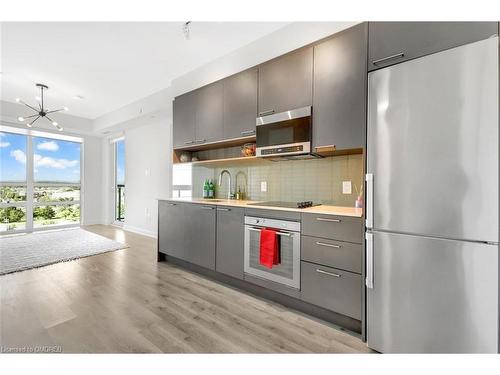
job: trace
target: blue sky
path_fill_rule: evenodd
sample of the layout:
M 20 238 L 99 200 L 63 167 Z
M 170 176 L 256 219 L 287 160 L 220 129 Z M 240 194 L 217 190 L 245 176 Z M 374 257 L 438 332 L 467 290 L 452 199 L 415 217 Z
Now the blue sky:
M 125 142 L 126 141 L 122 140 L 116 143 L 116 163 L 117 161 L 116 170 L 116 174 L 117 184 L 125 184 Z
M 34 161 L 34 175 L 35 181 L 80 182 L 80 144 L 74 142 L 64 141 L 46 138 L 33 137 Z M 0 135 L 0 181 L 26 181 L 26 162 L 27 136 L 2 132 Z

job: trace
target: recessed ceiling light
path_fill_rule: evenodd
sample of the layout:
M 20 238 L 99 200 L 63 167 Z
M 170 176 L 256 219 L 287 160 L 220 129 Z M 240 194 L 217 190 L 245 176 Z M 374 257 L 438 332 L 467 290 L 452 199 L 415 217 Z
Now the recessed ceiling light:
M 85 97 L 81 95 L 76 95 L 72 97 L 75 99 L 80 100 L 86 99 L 85 98 Z

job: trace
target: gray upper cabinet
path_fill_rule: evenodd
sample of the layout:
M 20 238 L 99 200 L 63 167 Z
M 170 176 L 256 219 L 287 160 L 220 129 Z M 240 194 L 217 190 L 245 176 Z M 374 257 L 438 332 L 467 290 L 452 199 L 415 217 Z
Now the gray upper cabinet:
M 216 271 L 220 272 L 239 279 L 243 279 L 244 255 L 244 209 L 231 207 L 217 207 L 217 236 L 216 259 Z
M 185 260 L 203 267 L 215 270 L 216 222 L 216 213 L 215 206 L 196 204 L 186 204 L 184 213 L 185 217 Z
M 263 115 L 281 112 L 312 105 L 312 88 L 313 66 L 313 47 L 307 47 L 280 57 L 263 64 L 259 67 L 258 108 L 259 115 Z
M 174 148 L 185 147 L 194 144 L 195 138 L 195 134 L 196 114 L 194 110 L 196 103 L 196 92 L 189 92 L 189 93 L 176 97 L 173 103 L 173 144 Z
M 498 34 L 498 26 L 496 22 L 369 22 L 369 50 L 368 69 L 372 70 L 436 52 L 481 40 L 489 37 Z
M 223 134 L 223 139 L 230 139 L 255 135 L 257 111 L 257 99 L 258 69 L 252 69 L 227 78 L 223 81 L 224 85 Z
M 198 144 L 202 144 L 208 142 L 214 142 L 222 140 L 223 136 L 223 83 L 220 81 L 213 84 L 209 85 L 197 90 L 197 96 L 196 105 L 193 110 L 196 114 L 196 119 L 195 142 Z
M 364 148 L 364 132 L 366 119 L 367 53 L 367 24 L 365 23 L 353 27 L 338 34 L 314 47 L 314 66 L 313 133 L 313 146 L 319 151 L 324 146 L 334 146 L 338 149 Z
M 158 251 L 171 256 L 181 259 L 185 259 L 185 246 L 184 242 L 185 226 L 185 218 L 186 218 L 184 210 L 186 205 L 177 202 L 163 201 L 158 201 L 158 213 L 159 217 L 158 222 Z

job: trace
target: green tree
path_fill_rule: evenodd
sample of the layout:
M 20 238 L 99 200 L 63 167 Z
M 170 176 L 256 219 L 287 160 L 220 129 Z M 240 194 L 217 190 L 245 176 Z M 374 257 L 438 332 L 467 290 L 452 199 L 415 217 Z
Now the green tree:
M 56 213 L 53 207 L 49 206 L 46 206 L 42 207 L 35 207 L 33 211 L 33 215 L 35 219 L 39 218 L 46 219 L 53 219 L 56 215 Z
M 25 216 L 25 214 L 23 210 L 19 208 L 13 207 L 6 207 L 8 208 L 0 209 L 0 221 L 3 222 L 7 222 L 11 223 L 20 222 L 24 220 Z

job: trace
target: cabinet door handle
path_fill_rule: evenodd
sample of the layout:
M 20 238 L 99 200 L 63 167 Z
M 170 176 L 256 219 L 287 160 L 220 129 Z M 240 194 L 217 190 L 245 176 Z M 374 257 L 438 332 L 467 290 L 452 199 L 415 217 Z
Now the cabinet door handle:
M 232 210 L 228 208 L 227 208 L 217 208 L 217 211 L 224 211 L 227 212 Z
M 178 204 L 176 203 L 168 203 L 168 205 L 172 206 L 176 206 Z
M 215 208 L 213 207 L 206 206 L 202 206 L 199 208 L 206 210 L 212 210 Z
M 195 143 L 195 141 L 187 141 L 183 143 L 186 145 L 190 145 Z
M 403 58 L 406 55 L 403 53 L 399 53 L 397 54 L 396 54 L 389 56 L 376 60 L 372 61 L 372 64 L 375 65 L 395 59 Z
M 242 131 L 241 134 L 243 136 L 245 136 L 254 135 L 256 131 L 254 130 L 244 130 L 246 131 Z
M 206 139 L 201 139 L 203 140 L 196 140 L 195 143 L 199 144 L 207 142 L 206 141 Z
M 342 221 L 339 219 L 335 219 L 319 218 L 318 216 L 317 220 L 319 221 L 332 222 L 339 223 Z
M 316 269 L 316 273 L 317 271 L 318 273 L 326 275 L 335 277 L 340 278 L 341 276 L 340 274 L 329 272 L 319 269 Z
M 317 245 L 322 246 L 336 248 L 341 248 L 341 245 L 330 244 L 321 242 L 316 242 Z
M 273 109 L 269 110 L 267 110 L 265 111 L 259 112 L 259 116 L 264 116 L 269 115 L 274 113 L 276 111 Z

